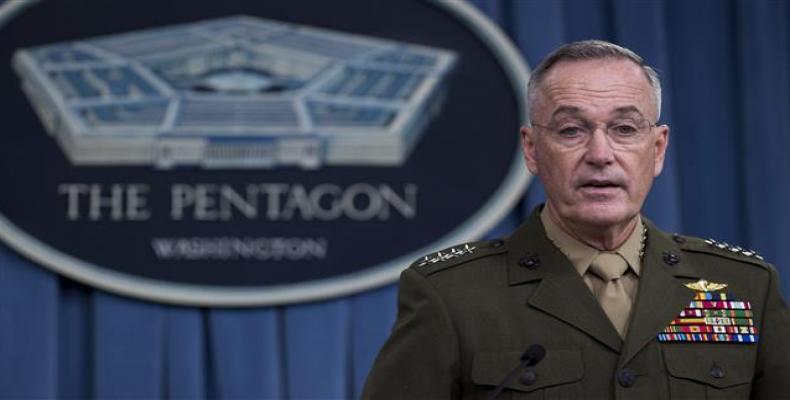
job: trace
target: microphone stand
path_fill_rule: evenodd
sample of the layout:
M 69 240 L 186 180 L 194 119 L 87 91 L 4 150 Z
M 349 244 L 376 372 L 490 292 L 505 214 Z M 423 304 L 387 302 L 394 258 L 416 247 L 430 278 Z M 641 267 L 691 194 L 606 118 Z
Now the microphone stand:
M 507 384 L 514 379 L 522 367 L 529 369 L 531 367 L 535 365 L 543 359 L 546 352 L 544 347 L 538 344 L 534 344 L 529 347 L 520 358 L 519 364 L 514 368 L 507 375 L 494 390 L 487 400 L 494 400 L 502 391 Z

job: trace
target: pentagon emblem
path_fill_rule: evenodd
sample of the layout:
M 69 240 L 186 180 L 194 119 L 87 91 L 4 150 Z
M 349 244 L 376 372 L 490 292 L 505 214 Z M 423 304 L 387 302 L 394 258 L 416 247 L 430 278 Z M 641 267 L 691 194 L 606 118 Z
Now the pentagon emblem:
M 213 169 L 294 166 L 315 170 L 325 165 L 402 165 L 414 148 L 434 110 L 440 106 L 447 76 L 455 64 L 456 56 L 452 51 L 274 21 L 250 16 L 238 16 L 21 49 L 14 56 L 14 66 L 22 80 L 25 91 L 50 134 L 56 138 L 71 162 L 77 165 L 150 165 L 163 170 L 184 164 Z
M 456 245 L 483 237 L 506 216 L 501 212 L 516 205 L 530 180 L 514 129 L 528 118 L 523 106 L 529 74 L 518 49 L 495 24 L 467 1 L 325 2 L 214 2 L 204 7 L 162 7 L 157 1 L 127 2 L 85 1 L 90 13 L 70 13 L 74 19 L 62 29 L 41 29 L 59 23 L 74 7 L 68 2 L 0 1 L 0 84 L 3 88 L 4 134 L 0 136 L 0 158 L 8 168 L 0 168 L 0 180 L 8 195 L 0 203 L 0 240 L 32 261 L 84 283 L 125 296 L 173 304 L 227 307 L 279 305 L 348 295 L 392 283 L 414 259 L 432 271 L 479 256 L 476 243 Z M 482 140 L 474 126 L 484 126 L 493 140 Z M 475 190 L 469 193 L 469 177 L 475 177 Z

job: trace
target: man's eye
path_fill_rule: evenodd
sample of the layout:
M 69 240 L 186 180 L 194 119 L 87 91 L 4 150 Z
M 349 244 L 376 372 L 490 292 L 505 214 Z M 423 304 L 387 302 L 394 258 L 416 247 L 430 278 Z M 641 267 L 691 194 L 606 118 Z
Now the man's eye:
M 635 134 L 639 131 L 635 125 L 627 124 L 619 124 L 610 128 L 610 132 L 619 136 L 630 136 Z
M 560 136 L 565 137 L 575 137 L 580 136 L 584 134 L 584 130 L 582 127 L 574 126 L 569 126 L 567 127 L 563 127 L 557 130 Z

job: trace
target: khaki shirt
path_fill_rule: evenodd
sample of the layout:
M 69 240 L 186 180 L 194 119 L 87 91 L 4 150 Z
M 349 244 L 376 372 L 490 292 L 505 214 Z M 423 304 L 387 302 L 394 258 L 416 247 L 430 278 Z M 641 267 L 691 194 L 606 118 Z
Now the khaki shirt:
M 569 260 L 575 269 L 582 277 L 588 288 L 595 294 L 598 285 L 602 284 L 601 280 L 588 271 L 591 264 L 601 251 L 578 240 L 567 233 L 550 217 L 548 207 L 544 207 L 540 215 L 547 237 Z M 628 270 L 620 279 L 633 305 L 637 294 L 641 264 L 640 254 L 643 246 L 643 237 L 644 227 L 641 216 L 637 216 L 638 220 L 632 233 L 620 247 L 612 251 L 622 256 L 630 266 Z

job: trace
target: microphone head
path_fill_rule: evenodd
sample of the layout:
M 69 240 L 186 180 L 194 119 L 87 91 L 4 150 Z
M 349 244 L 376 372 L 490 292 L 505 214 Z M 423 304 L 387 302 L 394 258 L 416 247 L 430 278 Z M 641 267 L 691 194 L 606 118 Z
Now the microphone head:
M 546 351 L 544 347 L 538 344 L 532 344 L 526 350 L 521 357 L 521 362 L 528 366 L 532 366 L 536 364 L 540 361 L 545 357 Z

